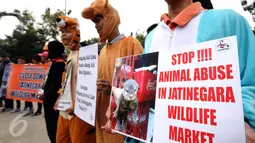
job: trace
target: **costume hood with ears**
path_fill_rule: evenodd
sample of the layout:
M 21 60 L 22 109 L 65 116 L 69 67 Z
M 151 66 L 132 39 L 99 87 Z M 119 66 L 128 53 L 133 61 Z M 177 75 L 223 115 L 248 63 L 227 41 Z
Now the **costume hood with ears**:
M 57 23 L 57 25 L 59 29 L 60 30 L 65 27 L 70 27 L 72 30 L 72 38 L 71 42 L 67 45 L 64 45 L 71 50 L 78 50 L 80 46 L 79 47 L 80 39 L 80 32 L 78 20 L 74 18 L 72 18 L 65 16 L 61 16 L 56 19 Z
M 103 16 L 103 28 L 101 33 L 99 33 L 100 38 L 100 42 L 105 43 L 108 39 L 113 33 L 113 32 L 117 30 L 120 23 L 120 18 L 117 10 L 111 6 L 108 2 L 108 0 L 95 0 L 91 5 L 90 7 L 86 8 L 84 8 L 82 12 L 82 16 L 83 18 L 92 20 L 96 17 L 95 16 L 99 14 Z
M 57 41 L 51 41 L 50 43 L 49 41 L 48 48 L 49 51 L 48 58 L 51 60 L 58 58 L 62 58 L 63 54 L 65 49 L 64 46 L 61 42 Z

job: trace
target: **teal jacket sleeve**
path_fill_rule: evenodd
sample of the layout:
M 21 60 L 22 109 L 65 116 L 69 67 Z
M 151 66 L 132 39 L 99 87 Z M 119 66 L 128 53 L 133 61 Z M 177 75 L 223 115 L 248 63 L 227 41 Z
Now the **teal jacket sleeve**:
M 150 53 L 151 45 L 153 37 L 153 35 L 155 31 L 155 29 L 153 30 L 146 36 L 145 41 L 144 49 L 143 54 Z
M 249 24 L 248 23 L 243 17 L 239 16 L 237 20 L 238 23 L 240 24 L 236 30 L 238 34 L 238 46 L 239 58 L 240 72 L 242 92 L 243 105 L 244 115 L 245 119 L 247 119 L 249 124 L 250 124 L 254 131 L 255 131 L 255 42 L 254 35 Z
M 231 10 L 210 10 L 205 12 L 200 21 L 199 30 L 197 40 L 197 42 L 202 42 L 216 39 L 236 35 L 238 43 L 238 52 L 239 60 L 240 74 L 241 84 L 243 104 L 244 117 L 248 122 L 255 132 L 255 38 L 250 26 L 245 18 L 237 13 Z

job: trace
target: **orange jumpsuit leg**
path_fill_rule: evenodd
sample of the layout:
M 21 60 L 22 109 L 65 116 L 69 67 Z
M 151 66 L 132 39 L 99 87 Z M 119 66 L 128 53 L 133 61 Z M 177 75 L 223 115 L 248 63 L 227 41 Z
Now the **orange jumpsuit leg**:
M 95 127 L 93 127 L 79 118 L 80 117 L 75 116 L 73 117 L 74 121 L 73 123 L 74 123 L 71 127 L 70 131 L 72 143 L 96 143 L 95 129 L 94 131 L 93 128 Z
M 109 104 L 110 98 L 110 96 L 106 96 L 99 93 L 97 97 L 97 109 L 96 126 L 96 143 L 124 143 L 124 136 L 119 134 L 110 134 L 101 129 L 101 127 L 105 125 L 107 121 L 107 119 L 105 115 L 107 109 Z
M 57 132 L 56 139 L 56 143 L 71 143 L 70 133 L 69 131 L 69 127 L 70 121 L 67 119 L 65 119 L 61 116 L 59 116 L 58 121 Z

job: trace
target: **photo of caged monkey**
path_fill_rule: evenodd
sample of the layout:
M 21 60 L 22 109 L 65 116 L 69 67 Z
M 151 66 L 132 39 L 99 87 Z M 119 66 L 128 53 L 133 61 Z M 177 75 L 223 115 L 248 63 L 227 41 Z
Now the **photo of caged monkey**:
M 157 74 L 158 57 L 158 53 L 149 53 L 151 54 L 146 54 L 124 57 L 116 59 L 114 74 L 112 84 L 112 94 L 110 102 L 111 116 L 111 128 L 119 133 L 139 140 L 144 141 L 148 140 L 150 143 L 152 138 L 151 134 L 154 125 L 153 118 L 150 117 L 150 111 L 154 109 L 156 92 Z
M 128 114 L 131 113 L 133 122 L 137 123 L 137 116 L 138 102 L 136 93 L 138 89 L 138 85 L 136 81 L 132 79 L 129 79 L 124 83 L 121 94 L 119 97 L 119 99 L 117 101 L 117 106 L 114 112 L 114 113 L 113 117 L 117 119 L 117 124 L 115 128 L 118 131 L 120 131 L 121 126 L 122 127 L 122 131 L 125 132 L 126 132 L 126 126 L 127 122 Z M 115 94 L 115 92 L 113 93 L 114 94 Z

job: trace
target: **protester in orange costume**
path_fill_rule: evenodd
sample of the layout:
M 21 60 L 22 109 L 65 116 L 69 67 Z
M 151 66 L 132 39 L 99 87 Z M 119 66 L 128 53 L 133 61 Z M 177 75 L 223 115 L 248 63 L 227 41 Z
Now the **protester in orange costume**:
M 59 114 L 56 142 L 59 143 L 95 143 L 95 133 L 92 126 L 83 121 L 75 115 L 74 114 L 75 101 L 76 91 L 77 77 L 78 61 L 78 57 L 80 45 L 79 43 L 80 41 L 80 33 L 78 21 L 76 19 L 65 16 L 61 16 L 57 19 L 57 23 L 59 28 L 62 33 L 61 38 L 64 46 L 65 45 L 70 51 L 71 49 L 68 59 L 67 63 L 71 63 L 72 65 L 69 73 L 65 73 L 70 75 L 71 79 L 70 82 L 72 83 L 67 83 L 65 84 L 70 84 L 70 89 L 64 90 L 66 89 L 61 89 L 68 92 L 66 93 L 71 96 L 72 102 L 72 107 L 71 107 L 65 111 L 60 111 Z M 58 104 L 59 98 L 55 105 L 55 108 Z M 69 71 L 69 69 L 66 70 Z M 65 80 L 67 80 L 66 77 Z
M 104 0 L 97 0 L 92 3 L 90 7 L 84 9 L 82 12 L 83 19 L 84 18 L 92 20 L 95 24 L 100 37 L 100 42 L 105 43 L 107 40 L 107 45 L 101 50 L 99 60 L 97 88 L 97 95 L 96 128 L 96 133 L 97 143 L 123 143 L 124 139 L 123 135 L 115 134 L 110 134 L 105 131 L 111 132 L 109 126 L 103 126 L 107 123 L 105 122 L 109 123 L 109 113 L 106 118 L 106 112 L 109 106 L 109 103 L 111 91 L 111 81 L 112 81 L 116 58 L 121 57 L 138 54 L 141 54 L 143 50 L 142 46 L 139 41 L 131 37 L 126 37 L 122 34 L 120 34 L 118 29 L 120 22 L 120 18 L 118 13 L 116 9 L 111 6 L 108 2 L 108 0 L 102 1 Z

